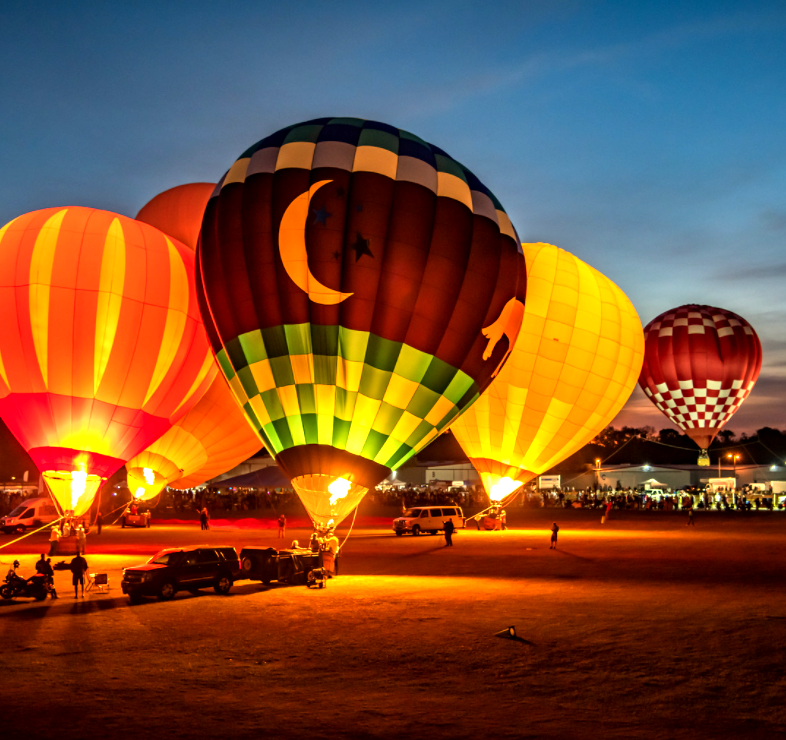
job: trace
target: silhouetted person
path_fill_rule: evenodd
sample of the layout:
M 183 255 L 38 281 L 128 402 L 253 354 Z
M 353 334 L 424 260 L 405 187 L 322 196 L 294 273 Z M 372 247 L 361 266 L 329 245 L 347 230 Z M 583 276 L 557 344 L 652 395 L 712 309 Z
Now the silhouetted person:
M 42 554 L 39 561 L 36 562 L 36 572 L 46 576 L 47 591 L 48 590 L 52 599 L 58 598 L 54 585 L 54 571 L 51 565 L 51 560 L 46 558 L 44 554 Z
M 550 549 L 557 549 L 557 540 L 559 529 L 558 523 L 553 523 L 551 534 L 551 542 Z
M 692 507 L 688 511 L 688 518 L 686 526 L 695 526 L 694 511 Z
M 449 519 L 444 522 L 444 534 L 446 543 L 445 546 L 448 547 L 453 547 L 452 536 L 455 530 L 455 526 L 452 521 L 452 519 Z
M 88 568 L 87 562 L 81 554 L 77 554 L 71 561 L 69 566 L 72 573 L 72 580 L 75 590 L 75 598 L 78 598 L 78 588 L 81 583 L 82 590 L 82 597 L 84 597 L 84 575 Z
M 286 522 L 286 516 L 282 513 L 278 518 L 278 538 L 285 538 Z
M 206 505 L 200 512 L 200 522 L 202 530 L 209 530 L 209 515 Z
M 97 513 L 96 518 L 97 534 L 100 535 L 102 531 L 103 521 L 101 512 L 100 509 Z

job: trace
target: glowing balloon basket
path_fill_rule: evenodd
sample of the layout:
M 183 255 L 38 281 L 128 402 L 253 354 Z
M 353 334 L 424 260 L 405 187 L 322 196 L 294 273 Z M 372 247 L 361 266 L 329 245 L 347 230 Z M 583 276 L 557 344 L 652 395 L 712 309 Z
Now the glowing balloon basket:
M 316 526 L 341 522 L 369 490 L 424 447 L 475 401 L 505 362 L 521 327 L 526 266 L 516 233 L 502 205 L 471 171 L 437 147 L 388 124 L 351 118 L 323 118 L 291 126 L 268 136 L 243 152 L 218 183 L 206 207 L 197 251 L 198 295 L 211 342 L 229 386 L 271 455 L 289 478 Z
M 168 481 L 166 477 L 162 477 L 149 467 L 144 468 L 134 467 L 127 468 L 127 479 L 128 489 L 137 501 L 144 501 L 153 499 L 161 493 L 167 485 Z

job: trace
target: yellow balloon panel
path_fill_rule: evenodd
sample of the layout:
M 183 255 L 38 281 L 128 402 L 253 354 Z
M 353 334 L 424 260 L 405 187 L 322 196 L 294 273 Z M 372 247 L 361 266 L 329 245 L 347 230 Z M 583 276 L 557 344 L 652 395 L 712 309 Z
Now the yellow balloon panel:
M 635 387 L 643 361 L 644 340 L 641 322 L 630 300 L 610 279 L 568 252 L 549 244 L 523 244 L 528 274 L 525 314 L 520 334 L 509 359 L 491 386 L 450 428 L 478 470 L 487 492 L 504 477 L 522 483 L 549 469 L 585 445 L 617 415 Z
M 258 452 L 262 444 L 231 392 L 223 375 L 217 374 L 204 396 L 177 424 L 145 450 L 127 463 L 129 489 L 141 499 L 152 498 L 168 485 L 177 488 L 192 487 L 229 470 Z

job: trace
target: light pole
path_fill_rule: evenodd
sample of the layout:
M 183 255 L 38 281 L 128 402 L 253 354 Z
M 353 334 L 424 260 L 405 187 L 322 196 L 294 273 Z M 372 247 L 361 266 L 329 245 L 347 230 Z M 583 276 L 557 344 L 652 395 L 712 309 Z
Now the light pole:
M 741 456 L 738 454 L 727 453 L 727 458 L 731 459 L 733 463 L 734 484 L 733 499 L 733 504 L 736 508 L 737 504 L 736 497 L 737 484 L 736 479 L 736 462 Z

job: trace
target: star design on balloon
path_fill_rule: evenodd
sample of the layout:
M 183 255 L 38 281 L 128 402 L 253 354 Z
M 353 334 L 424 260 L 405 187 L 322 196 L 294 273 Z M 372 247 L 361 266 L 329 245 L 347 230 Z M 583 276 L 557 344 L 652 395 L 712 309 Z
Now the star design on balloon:
M 325 206 L 323 206 L 319 209 L 312 209 L 315 217 L 313 224 L 321 223 L 322 225 L 326 225 L 327 218 L 331 217 L 333 214 L 328 212 Z
M 373 259 L 374 256 L 369 247 L 370 240 L 363 238 L 361 234 L 357 232 L 355 243 L 350 246 L 355 252 L 355 257 L 356 263 L 362 255 L 367 255 Z
M 342 254 L 338 251 L 334 251 L 332 254 L 334 260 L 338 261 L 340 259 L 341 255 Z

